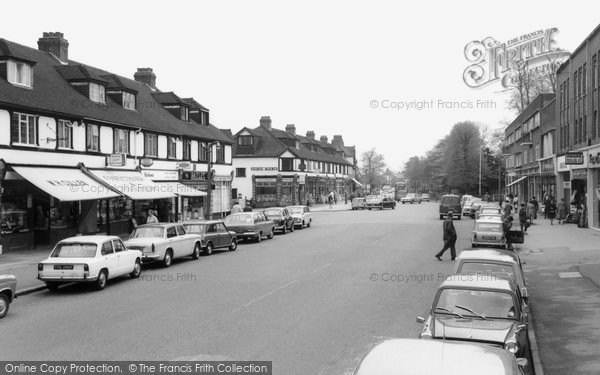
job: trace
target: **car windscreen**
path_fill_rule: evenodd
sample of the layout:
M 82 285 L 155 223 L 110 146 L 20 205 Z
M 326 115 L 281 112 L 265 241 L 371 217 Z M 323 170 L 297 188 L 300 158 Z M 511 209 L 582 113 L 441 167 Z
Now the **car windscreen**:
M 412 198 L 416 196 L 416 194 L 410 193 L 411 194 L 407 194 L 406 197 L 407 198 Z
M 503 228 L 501 223 L 477 223 L 477 231 L 488 232 L 502 232 Z
M 376 202 L 381 200 L 383 198 L 381 198 L 377 196 L 367 196 L 366 199 L 367 202 Z
M 508 264 L 487 263 L 481 262 L 472 262 L 466 261 L 461 263 L 458 273 L 463 274 L 478 274 L 485 275 L 496 276 L 513 279 L 515 275 L 514 274 L 514 270 L 512 265 Z
M 457 306 L 467 308 L 478 314 L 482 315 L 487 318 L 515 319 L 516 315 L 516 310 L 513 297 L 510 293 L 497 291 L 470 289 L 458 289 L 444 288 L 440 293 L 439 297 L 435 306 L 436 312 L 441 314 L 445 313 L 444 309 L 450 310 L 451 312 L 460 314 L 464 316 L 477 317 L 477 315 L 470 312 Z
M 443 197 L 441 201 L 441 204 L 448 205 L 455 205 L 460 203 L 460 199 L 457 197 Z
M 59 243 L 52 252 L 51 257 L 60 258 L 92 258 L 96 256 L 97 245 L 93 243 Z
M 146 226 L 144 227 L 140 227 L 136 228 L 130 237 L 131 238 L 144 238 L 157 237 L 161 238 L 164 237 L 164 228 L 159 226 Z
M 188 233 L 195 233 L 197 234 L 206 233 L 207 224 L 184 224 L 184 228 L 187 234 Z
M 288 208 L 288 211 L 292 214 L 302 214 L 304 210 L 300 207 L 296 207 L 294 208 Z
M 253 222 L 252 218 L 252 214 L 243 214 L 239 215 L 236 214 L 232 215 L 226 216 L 225 223 L 229 225 L 238 224 L 252 224 Z

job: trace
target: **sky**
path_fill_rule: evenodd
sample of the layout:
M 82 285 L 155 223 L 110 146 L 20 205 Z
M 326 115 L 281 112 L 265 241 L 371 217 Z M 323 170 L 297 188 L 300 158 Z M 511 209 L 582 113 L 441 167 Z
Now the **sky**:
M 236 132 L 245 126 L 257 127 L 261 116 L 270 116 L 274 127 L 284 129 L 286 124 L 295 124 L 298 134 L 315 131 L 316 136 L 342 134 L 346 145 L 355 145 L 359 154 L 374 147 L 385 159 L 391 170 L 400 170 L 409 157 L 424 154 L 458 122 L 471 120 L 495 129 L 516 116 L 506 109 L 507 94 L 498 83 L 474 90 L 463 82 L 463 72 L 469 64 L 464 55 L 465 46 L 472 41 L 492 37 L 502 42 L 540 29 L 559 28 L 555 38 L 559 47 L 572 52 L 597 25 L 600 3 L 574 0 L 567 3 L 551 0 L 486 2 L 478 1 L 295 1 L 112 1 L 95 2 L 30 0 L 25 4 L 33 11 L 25 17 L 2 17 L 0 37 L 36 48 L 38 38 L 46 31 L 62 31 L 69 42 L 69 58 L 131 78 L 138 67 L 152 67 L 157 77 L 157 87 L 163 91 L 173 91 L 181 97 L 193 97 L 210 110 L 212 124 Z M 21 14 L 24 2 L 8 2 L 2 6 L 2 14 Z M 430 103 L 419 110 L 415 105 L 420 102 Z M 405 103 L 399 110 L 391 103 Z

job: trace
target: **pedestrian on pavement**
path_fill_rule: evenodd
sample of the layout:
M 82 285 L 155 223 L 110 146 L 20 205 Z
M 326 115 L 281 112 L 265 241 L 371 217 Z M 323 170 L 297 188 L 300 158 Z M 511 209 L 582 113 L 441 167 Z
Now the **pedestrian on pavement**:
M 557 214 L 558 224 L 564 224 L 565 219 L 567 215 L 567 205 L 564 199 L 565 198 L 561 198 L 560 202 L 558 202 L 557 207 Z
M 231 209 L 231 213 L 237 213 L 242 212 L 242 208 L 236 200 L 235 202 Z
M 509 195 L 509 197 L 505 203 L 503 215 L 505 219 L 508 217 L 512 217 L 513 206 L 511 204 L 511 199 Z
M 503 230 L 506 241 L 507 249 L 509 250 L 513 250 L 512 241 L 511 243 L 510 234 L 510 230 L 512 226 L 513 216 L 509 216 L 504 219 L 503 224 Z
M 512 202 L 514 208 L 517 209 L 515 208 L 519 207 L 519 199 L 518 195 L 515 195 Z
M 154 223 L 158 223 L 159 221 L 154 210 L 150 209 L 149 209 L 147 214 L 148 214 L 146 222 L 147 224 Z
M 448 211 L 446 220 L 443 223 L 443 235 L 444 247 L 434 256 L 441 262 L 441 257 L 448 248 L 450 248 L 451 254 L 451 260 L 455 260 L 456 256 L 455 244 L 457 239 L 457 233 L 452 220 L 453 215 L 453 211 Z
M 330 192 L 328 196 L 328 201 L 329 207 L 331 210 L 333 203 L 334 199 L 333 192 Z
M 549 218 L 552 226 L 553 224 L 553 222 L 556 216 L 557 206 L 554 200 L 555 199 L 551 199 L 549 204 L 547 208 L 546 209 L 548 220 Z
M 527 235 L 527 229 L 529 225 L 528 219 L 528 215 L 525 203 L 521 203 L 521 207 L 519 211 L 519 219 L 521 231 L 523 231 L 525 235 L 526 233 Z
M 243 212 L 252 212 L 252 208 L 249 201 L 247 201 L 245 206 L 243 210 Z
M 551 202 L 550 199 L 550 197 L 547 193 L 544 200 L 544 218 L 547 219 L 548 217 L 548 207 L 549 207 Z
M 533 219 L 537 219 L 537 215 L 539 208 L 539 202 L 537 201 L 535 195 L 530 202 L 531 203 L 533 204 L 534 208 L 534 212 Z
M 532 199 L 527 205 L 527 217 L 530 224 L 533 224 L 533 219 L 534 221 L 536 211 L 535 209 L 535 205 Z

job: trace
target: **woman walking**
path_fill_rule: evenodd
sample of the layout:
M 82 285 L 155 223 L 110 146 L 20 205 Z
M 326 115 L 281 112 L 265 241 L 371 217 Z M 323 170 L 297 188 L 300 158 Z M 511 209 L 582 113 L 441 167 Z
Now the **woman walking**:
M 567 206 L 565 201 L 562 197 L 561 200 L 558 204 L 557 207 L 558 216 L 557 214 L 558 224 L 564 224 L 567 214 Z
M 553 222 L 556 216 L 557 207 L 555 202 L 553 198 L 552 200 L 551 198 L 549 206 L 546 208 L 548 220 L 549 218 L 552 226 L 553 224 Z

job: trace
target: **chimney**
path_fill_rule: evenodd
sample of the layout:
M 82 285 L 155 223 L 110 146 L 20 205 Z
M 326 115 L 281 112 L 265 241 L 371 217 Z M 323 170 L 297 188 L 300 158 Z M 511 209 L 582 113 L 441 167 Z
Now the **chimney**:
M 344 146 L 344 144 L 343 140 L 342 135 L 335 135 L 333 136 L 332 145 L 342 147 Z
M 56 57 L 60 62 L 64 63 L 68 63 L 68 48 L 69 44 L 67 40 L 64 38 L 64 34 L 60 32 L 43 32 L 43 37 L 38 39 L 38 49 L 49 53 Z
M 320 141 L 324 143 L 327 143 L 328 141 L 328 137 L 324 135 L 320 137 Z
M 290 133 L 295 135 L 296 133 L 296 129 L 294 124 L 290 124 L 286 125 L 286 132 Z
M 312 140 L 315 140 L 315 132 L 313 131 L 307 131 L 306 136 L 308 138 Z
M 149 86 L 153 89 L 157 88 L 156 87 L 156 76 L 153 72 L 153 68 L 138 68 L 136 73 L 134 75 L 134 80 L 145 84 Z
M 260 120 L 260 126 L 266 128 L 267 130 L 271 130 L 271 120 L 270 116 L 262 116 Z

